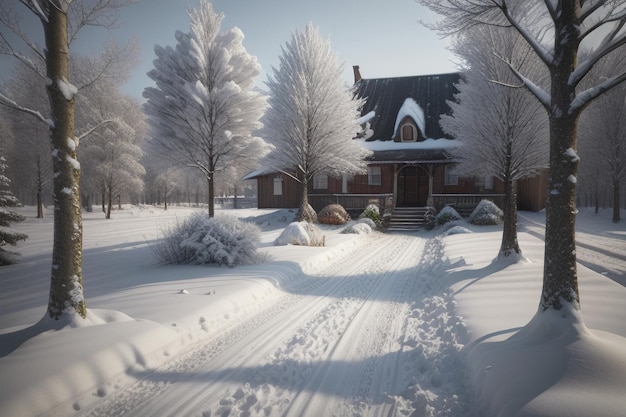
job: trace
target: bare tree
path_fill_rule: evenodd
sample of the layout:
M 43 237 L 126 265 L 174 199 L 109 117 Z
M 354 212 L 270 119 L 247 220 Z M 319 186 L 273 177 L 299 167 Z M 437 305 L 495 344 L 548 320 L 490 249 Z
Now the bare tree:
M 209 201 L 209 217 L 214 216 L 214 191 L 215 175 L 229 166 L 260 157 L 265 153 L 266 143 L 251 134 L 261 127 L 259 120 L 266 106 L 266 99 L 254 89 L 253 78 L 261 73 L 255 57 L 249 54 L 243 46 L 243 34 L 237 27 L 220 34 L 220 25 L 225 15 L 215 13 L 209 1 L 201 0 L 199 9 L 190 9 L 189 14 L 191 22 L 189 33 L 176 32 L 177 43 L 176 48 L 155 46 L 155 68 L 147 74 L 156 82 L 156 87 L 148 87 L 144 92 L 146 112 L 153 130 L 151 137 L 154 150 L 180 164 L 200 170 L 208 181 Z
M 535 80 L 530 79 L 510 62 L 509 66 L 520 82 L 533 93 L 548 112 L 550 132 L 550 155 L 549 194 L 547 202 L 543 287 L 540 304 L 544 311 L 548 309 L 561 310 L 566 303 L 577 310 L 581 309 L 577 275 L 575 235 L 576 187 L 579 158 L 577 154 L 577 138 L 578 124 L 582 111 L 594 100 L 626 80 L 626 67 L 615 74 L 579 92 L 578 87 L 594 66 L 626 43 L 626 0 L 575 0 L 567 1 L 537 0 L 530 11 L 520 2 L 504 0 L 416 0 L 445 18 L 434 26 L 443 33 L 452 34 L 481 24 L 512 26 L 522 35 L 551 74 L 549 92 Z M 600 39 L 590 54 L 579 60 L 582 43 L 593 41 L 594 36 Z
M 118 8 L 127 4 L 129 0 L 20 0 L 21 4 L 42 23 L 46 47 L 41 47 L 21 29 L 18 13 L 3 2 L 0 11 L 0 24 L 14 33 L 31 54 L 27 56 L 20 52 L 20 48 L 9 38 L 0 33 L 0 52 L 11 56 L 27 65 L 32 71 L 32 76 L 45 82 L 49 105 L 49 115 L 44 115 L 46 109 L 31 109 L 13 100 L 4 93 L 0 93 L 0 104 L 19 110 L 46 124 L 50 131 L 50 142 L 52 150 L 53 180 L 53 198 L 55 207 L 50 294 L 47 312 L 51 318 L 58 319 L 64 316 L 69 319 L 87 316 L 87 310 L 83 290 L 82 267 L 82 226 L 80 196 L 80 165 L 77 160 L 77 147 L 81 138 L 91 132 L 77 135 L 75 128 L 75 111 L 76 95 L 83 86 L 90 85 L 86 79 L 81 86 L 70 83 L 70 45 L 84 26 L 98 26 L 113 27 L 116 17 L 115 13 Z M 113 54 L 97 74 L 104 73 L 109 64 L 121 59 L 122 55 Z
M 529 46 L 518 33 L 510 28 L 498 28 L 490 26 L 474 27 L 462 35 L 454 46 L 454 52 L 465 60 L 467 68 L 458 89 L 455 102 L 449 102 L 453 115 L 443 115 L 440 122 L 444 130 L 457 138 L 463 146 L 454 149 L 450 152 L 458 162 L 454 169 L 458 174 L 466 176 L 485 175 L 500 179 L 504 185 L 504 219 L 502 240 L 498 257 L 508 257 L 513 254 L 521 255 L 517 234 L 517 210 L 516 181 L 533 176 L 548 165 L 548 134 L 546 113 L 534 97 L 525 89 L 507 87 L 517 81 L 503 59 L 509 60 L 516 68 L 527 73 L 536 73 L 535 79 L 540 79 L 538 63 Z
M 352 91 L 342 83 L 342 68 L 328 41 L 322 38 L 317 28 L 310 23 L 303 32 L 296 31 L 282 50 L 279 69 L 273 68 L 274 77 L 268 77 L 267 85 L 270 91 L 269 108 L 263 121 L 265 126 L 263 137 L 274 146 L 274 150 L 267 156 L 264 165 L 288 174 L 300 183 L 300 202 L 299 219 L 310 221 L 307 184 L 317 173 L 335 176 L 365 172 L 366 166 L 365 158 L 370 154 L 354 139 L 359 132 L 358 120 L 363 102 L 355 98 Z

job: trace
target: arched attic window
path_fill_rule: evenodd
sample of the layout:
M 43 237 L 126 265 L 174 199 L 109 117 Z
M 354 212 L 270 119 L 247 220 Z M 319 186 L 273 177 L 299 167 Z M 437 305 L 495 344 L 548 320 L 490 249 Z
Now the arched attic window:
M 408 142 L 423 141 L 425 138 L 425 117 L 424 112 L 420 106 L 410 97 L 405 99 L 405 100 L 398 112 L 394 128 L 394 133 L 392 137 L 396 141 Z
M 423 141 L 424 139 L 421 131 L 417 127 L 414 121 L 410 117 L 406 117 L 400 124 L 400 140 L 403 142 L 410 142 Z

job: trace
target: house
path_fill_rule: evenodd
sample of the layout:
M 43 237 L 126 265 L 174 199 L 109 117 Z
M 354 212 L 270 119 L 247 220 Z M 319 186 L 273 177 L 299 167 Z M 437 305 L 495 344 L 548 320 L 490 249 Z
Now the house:
M 453 100 L 461 74 L 455 73 L 374 79 L 362 79 L 358 65 L 354 66 L 355 96 L 366 99 L 360 121 L 365 128 L 363 136 L 359 139 L 365 147 L 374 153 L 368 162 L 368 174 L 337 178 L 321 175 L 315 176 L 309 185 L 309 202 L 316 211 L 331 203 L 340 203 L 350 212 L 360 211 L 372 202 L 390 211 L 405 207 L 434 207 L 438 210 L 447 205 L 452 205 L 463 214 L 469 214 L 480 200 L 487 198 L 502 206 L 503 184 L 492 177 L 459 178 L 451 172 L 454 163 L 449 150 L 459 143 L 443 132 L 439 123 L 441 115 L 450 113 L 447 100 Z M 296 182 L 284 173 L 265 173 L 248 174 L 247 179 L 258 179 L 258 208 L 293 208 L 299 205 Z M 546 193 L 534 182 L 528 182 L 520 188 L 527 191 L 521 195 L 520 206 L 536 210 L 543 208 Z

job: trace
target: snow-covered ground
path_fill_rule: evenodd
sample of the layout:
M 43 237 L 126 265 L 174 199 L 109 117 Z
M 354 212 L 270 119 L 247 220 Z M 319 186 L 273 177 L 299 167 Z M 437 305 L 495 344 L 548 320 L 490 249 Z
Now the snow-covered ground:
M 264 229 L 259 249 L 269 255 L 268 261 L 259 265 L 231 268 L 210 266 L 165 266 L 157 264 L 149 246 L 163 228 L 190 213 L 193 209 L 132 209 L 114 212 L 113 219 L 105 220 L 100 212 L 84 214 L 84 282 L 90 317 L 82 326 L 50 331 L 50 321 L 42 319 L 47 301 L 52 235 L 52 216 L 37 221 L 32 208 L 24 208 L 30 219 L 14 228 L 31 235 L 18 249 L 23 255 L 22 263 L 0 269 L 0 416 L 8 416 L 400 416 L 618 416 L 626 409 L 626 311 L 623 307 L 626 266 L 626 222 L 614 225 L 607 210 L 597 215 L 583 209 L 578 217 L 579 271 L 584 321 L 536 314 L 541 287 L 544 216 L 540 213 L 521 213 L 520 242 L 528 262 L 509 265 L 492 261 L 500 244 L 501 228 L 463 225 L 470 233 L 444 235 L 439 231 L 408 234 L 340 234 L 341 227 L 325 227 L 326 247 L 273 246 L 272 242 L 291 220 L 292 212 L 269 210 L 228 210 L 230 214 L 253 219 Z

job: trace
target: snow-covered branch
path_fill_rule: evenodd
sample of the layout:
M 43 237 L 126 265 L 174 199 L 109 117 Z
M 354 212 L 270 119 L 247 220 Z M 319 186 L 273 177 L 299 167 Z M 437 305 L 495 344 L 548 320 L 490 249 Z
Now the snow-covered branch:
M 50 119 L 46 118 L 38 111 L 21 106 L 16 102 L 0 92 L 0 104 L 5 106 L 22 112 L 30 115 L 34 117 L 38 120 L 46 124 L 50 128 L 54 128 L 54 122 Z
M 626 70 L 620 74 L 616 76 L 605 79 L 602 83 L 581 92 L 577 94 L 575 99 L 574 99 L 569 113 L 572 114 L 579 112 L 583 109 L 595 99 L 602 95 L 604 93 L 614 88 L 623 82 L 626 82 Z
M 95 131 L 109 123 L 117 123 L 117 120 L 113 119 L 108 119 L 110 120 L 105 120 L 101 122 L 84 132 L 80 134 L 76 137 L 76 140 L 79 141 L 83 139 L 91 134 Z

